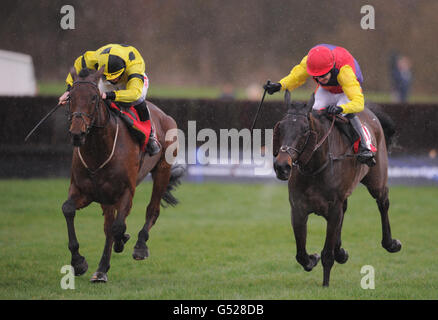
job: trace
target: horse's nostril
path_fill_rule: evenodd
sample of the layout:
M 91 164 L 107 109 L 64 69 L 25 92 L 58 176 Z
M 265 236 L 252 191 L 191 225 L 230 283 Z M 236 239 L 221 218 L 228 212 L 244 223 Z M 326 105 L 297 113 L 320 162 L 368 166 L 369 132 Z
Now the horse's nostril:
M 82 132 L 77 134 L 74 134 L 70 132 L 71 137 L 71 141 L 74 146 L 79 146 L 83 144 L 85 140 L 85 133 Z
M 289 176 L 291 170 L 291 166 L 286 162 L 278 163 L 280 162 L 276 161 L 274 163 L 274 169 L 276 173 L 278 178 L 281 180 L 287 180 Z

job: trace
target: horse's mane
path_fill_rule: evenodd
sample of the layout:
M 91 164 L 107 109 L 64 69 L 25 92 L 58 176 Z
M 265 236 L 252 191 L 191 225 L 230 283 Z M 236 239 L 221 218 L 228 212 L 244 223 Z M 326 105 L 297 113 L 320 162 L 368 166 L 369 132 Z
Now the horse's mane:
M 85 79 L 96 72 L 96 70 L 94 70 L 86 68 L 82 68 L 79 73 L 78 76 L 79 78 L 84 79 Z

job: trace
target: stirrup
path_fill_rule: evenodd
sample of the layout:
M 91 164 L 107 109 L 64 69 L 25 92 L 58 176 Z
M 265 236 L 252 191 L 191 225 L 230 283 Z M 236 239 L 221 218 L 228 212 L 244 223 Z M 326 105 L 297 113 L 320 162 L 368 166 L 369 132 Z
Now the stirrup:
M 364 149 L 358 153 L 357 158 L 359 162 L 366 164 L 370 167 L 374 166 L 376 163 L 375 156 L 373 152 L 367 149 Z
M 161 146 L 159 142 L 155 137 L 152 133 L 147 144 L 146 148 L 146 152 L 151 156 L 153 156 L 160 152 L 161 148 Z

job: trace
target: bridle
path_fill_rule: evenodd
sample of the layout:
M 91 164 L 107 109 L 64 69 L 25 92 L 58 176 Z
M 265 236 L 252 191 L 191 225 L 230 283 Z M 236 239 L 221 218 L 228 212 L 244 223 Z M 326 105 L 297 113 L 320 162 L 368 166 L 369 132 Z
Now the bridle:
M 310 126 L 309 128 L 305 134 L 305 140 L 304 144 L 301 145 L 301 148 L 294 147 L 289 145 L 283 145 L 279 148 L 279 152 L 283 152 L 287 153 L 291 158 L 292 156 L 292 151 L 296 152 L 298 154 L 298 158 L 297 159 L 294 163 L 297 162 L 307 145 L 311 131 Z M 289 114 L 295 116 L 300 116 L 307 117 L 306 115 L 300 114 Z M 302 140 L 304 139 L 300 139 L 300 141 Z
M 86 128 L 86 133 L 87 135 L 92 127 L 101 128 L 105 128 L 109 122 L 111 117 L 111 113 L 107 110 L 108 115 L 106 121 L 102 126 L 95 124 L 96 120 L 96 114 L 99 115 L 98 111 L 99 103 L 103 102 L 101 97 L 99 88 L 94 82 L 82 80 L 74 81 L 71 91 L 74 89 L 74 85 L 80 83 L 91 84 L 95 90 L 97 94 L 97 96 L 92 116 L 84 112 L 72 112 L 68 110 L 68 119 L 70 122 L 75 118 L 81 118 L 85 124 Z M 113 142 L 112 150 L 108 158 L 95 170 L 91 170 L 84 160 L 80 151 L 79 147 L 76 148 L 81 162 L 91 175 L 92 176 L 105 166 L 112 158 L 114 154 L 118 136 L 119 128 L 118 121 L 117 123 L 115 135 Z M 84 117 L 90 118 L 90 123 L 88 126 Z M 69 102 L 69 108 L 70 110 L 70 101 Z
M 102 101 L 102 100 L 98 86 L 94 82 L 82 80 L 78 80 L 74 82 L 73 81 L 73 85 L 70 91 L 71 92 L 75 89 L 74 86 L 76 84 L 91 84 L 94 90 L 96 91 L 94 109 L 93 107 L 93 112 L 91 115 L 85 112 L 70 112 L 71 98 L 71 93 L 68 98 L 69 105 L 67 113 L 67 117 L 70 124 L 74 118 L 81 118 L 85 125 L 86 129 L 86 134 L 88 134 L 92 127 L 99 128 L 105 128 L 110 118 L 110 113 L 108 112 L 107 118 L 105 122 L 102 126 L 96 124 L 96 119 L 98 116 L 98 109 L 99 105 Z M 85 117 L 91 121 L 87 124 Z
M 306 173 L 303 167 L 309 162 L 315 151 L 319 149 L 326 140 L 330 134 L 333 128 L 335 120 L 335 116 L 333 116 L 329 130 L 325 134 L 317 144 L 317 133 L 315 129 L 310 125 L 312 123 L 308 115 L 300 114 L 296 113 L 292 114 L 290 113 L 288 115 L 295 116 L 302 116 L 307 118 L 309 125 L 307 130 L 300 140 L 305 142 L 299 145 L 299 147 L 295 146 L 285 145 L 280 146 L 279 152 L 287 153 L 290 158 L 294 157 L 292 152 L 298 153 L 298 156 L 296 160 L 292 162 L 292 166 L 297 167 L 301 174 L 310 175 L 315 175 L 321 172 L 329 163 L 329 159 L 318 169 L 311 173 Z

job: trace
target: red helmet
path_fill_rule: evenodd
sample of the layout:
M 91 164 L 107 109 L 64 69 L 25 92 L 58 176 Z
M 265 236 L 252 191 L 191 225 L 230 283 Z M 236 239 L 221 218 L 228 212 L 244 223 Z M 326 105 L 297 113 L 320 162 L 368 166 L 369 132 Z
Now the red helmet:
M 309 75 L 314 76 L 321 76 L 328 73 L 334 67 L 335 61 L 334 56 L 331 50 L 324 46 L 316 46 L 309 51 L 307 59 L 307 71 Z

